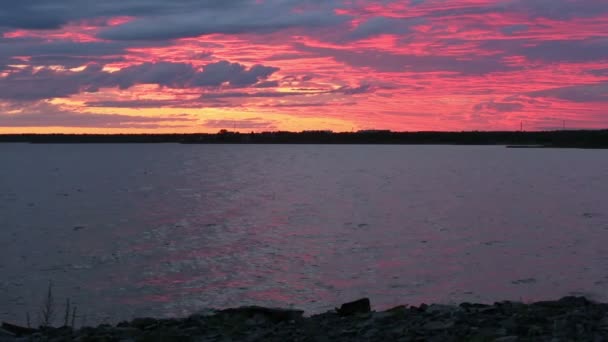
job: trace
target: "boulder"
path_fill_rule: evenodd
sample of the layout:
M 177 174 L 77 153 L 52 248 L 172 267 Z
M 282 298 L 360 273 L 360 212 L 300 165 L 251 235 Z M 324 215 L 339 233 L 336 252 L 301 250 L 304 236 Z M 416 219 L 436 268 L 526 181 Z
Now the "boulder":
M 247 319 L 261 316 L 271 321 L 276 323 L 284 321 L 289 321 L 298 319 L 302 317 L 304 311 L 300 310 L 273 308 L 268 308 L 256 306 L 245 306 L 243 307 L 226 309 L 218 311 L 217 314 L 221 316 L 227 315 L 230 316 L 238 316 L 242 318 Z
M 4 329 L 0 328 L 0 338 L 16 337 L 15 336 L 15 334 Z
M 556 301 L 541 301 L 532 303 L 533 306 L 551 308 L 564 308 L 583 307 L 589 305 L 591 302 L 584 297 L 567 296 L 560 299 Z
M 369 298 L 363 298 L 355 301 L 342 304 L 340 308 L 336 308 L 338 315 L 343 316 L 348 316 L 363 313 L 367 313 L 371 312 L 371 306 Z
M 4 322 L 2 322 L 2 329 L 13 334 L 17 336 L 21 336 L 30 335 L 37 332 L 39 330 L 35 329 L 29 328 L 19 326 Z
M 149 317 L 145 317 L 143 318 L 137 318 L 131 321 L 131 326 L 133 327 L 141 330 L 148 329 L 157 325 L 158 321 L 158 320 Z M 125 328 L 125 325 L 121 326 Z

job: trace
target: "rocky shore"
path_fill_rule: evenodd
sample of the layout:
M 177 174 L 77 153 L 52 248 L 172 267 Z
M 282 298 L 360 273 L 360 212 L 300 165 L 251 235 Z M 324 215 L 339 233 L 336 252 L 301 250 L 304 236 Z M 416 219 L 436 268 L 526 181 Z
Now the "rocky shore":
M 400 306 L 381 312 L 372 311 L 369 300 L 363 299 L 345 304 L 333 311 L 307 317 L 300 310 L 246 307 L 205 312 L 178 319 L 139 318 L 113 326 L 105 325 L 75 329 L 68 327 L 31 329 L 4 322 L 0 331 L 0 341 L 208 341 L 438 341 L 608 341 L 608 304 L 592 302 L 583 297 L 566 297 L 553 301 L 544 301 L 527 304 L 507 301 L 495 303 L 491 305 L 466 303 L 456 306 L 440 305 Z

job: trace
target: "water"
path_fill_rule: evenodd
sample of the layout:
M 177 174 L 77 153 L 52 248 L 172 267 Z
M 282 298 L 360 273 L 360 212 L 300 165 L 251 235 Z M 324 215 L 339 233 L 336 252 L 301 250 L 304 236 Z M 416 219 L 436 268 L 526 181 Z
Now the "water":
M 308 314 L 328 310 L 343 302 L 367 296 L 376 310 L 402 304 L 474 302 L 491 302 L 505 299 L 531 301 L 581 293 L 599 301 L 608 299 L 608 150 L 514 149 L 492 146 L 467 146 L 181 145 L 48 145 L 0 144 L 0 319 L 24 323 L 28 311 L 34 322 L 50 279 L 58 312 L 69 296 L 89 325 L 140 316 L 182 316 L 209 307 L 220 308 L 251 304 L 303 308 Z

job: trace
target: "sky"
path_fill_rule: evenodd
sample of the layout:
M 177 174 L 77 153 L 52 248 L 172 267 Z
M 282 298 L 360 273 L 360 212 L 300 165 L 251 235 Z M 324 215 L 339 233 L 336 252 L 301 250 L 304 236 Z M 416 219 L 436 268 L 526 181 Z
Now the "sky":
M 519 130 L 522 123 L 525 130 L 582 129 L 608 128 L 608 0 L 159 0 L 22 0 L 0 2 L 0 133 L 180 133 L 215 132 L 224 129 L 246 132 L 319 130 L 352 131 L 364 129 L 387 129 L 399 131 Z

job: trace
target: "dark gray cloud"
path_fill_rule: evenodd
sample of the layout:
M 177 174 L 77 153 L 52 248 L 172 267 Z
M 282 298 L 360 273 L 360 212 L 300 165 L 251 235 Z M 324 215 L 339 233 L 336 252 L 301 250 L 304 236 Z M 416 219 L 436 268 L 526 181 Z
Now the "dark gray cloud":
M 473 2 L 469 4 L 451 8 L 447 6 L 432 6 L 435 4 L 429 3 L 430 12 L 427 16 L 434 17 L 445 17 L 461 15 L 481 15 L 493 13 L 516 13 L 529 18 L 547 18 L 555 20 L 566 20 L 577 17 L 595 17 L 608 13 L 608 3 L 603 0 L 496 0 L 493 4 L 489 5 Z M 424 7 L 426 1 L 420 0 L 417 5 Z
M 359 94 L 370 93 L 374 91 L 374 87 L 367 84 L 354 87 L 348 86 L 343 86 L 336 89 L 295 89 L 295 91 L 284 92 L 272 91 L 244 92 L 218 92 L 208 93 L 201 95 L 200 99 L 204 100 L 209 99 L 238 98 L 279 98 L 297 96 L 315 96 L 327 94 L 332 94 L 355 95 Z
M 505 2 L 496 6 L 497 9 L 503 9 L 528 15 L 532 17 L 541 17 L 559 20 L 566 20 L 577 17 L 593 17 L 602 15 L 608 13 L 608 2 L 601 0 L 517 0 L 515 1 Z
M 183 107 L 189 101 L 181 100 L 108 100 L 104 101 L 94 101 L 86 102 L 85 105 L 87 107 L 104 107 L 127 108 L 149 108 L 172 107 Z
M 92 56 L 83 57 L 79 56 L 55 55 L 46 56 L 42 55 L 29 57 L 28 64 L 39 66 L 62 66 L 69 69 L 74 68 L 93 63 L 94 64 L 106 64 L 124 62 L 126 58 L 119 56 L 102 56 L 98 57 Z
M 301 11 L 295 12 L 289 7 L 271 2 L 265 3 L 259 3 L 255 5 L 244 6 L 236 10 L 207 10 L 152 17 L 144 17 L 122 25 L 105 29 L 98 36 L 102 38 L 113 40 L 163 40 L 197 36 L 218 33 L 230 34 L 251 33 L 268 33 L 290 28 L 311 28 L 336 25 L 346 21 L 345 16 L 339 16 L 330 11 L 322 10 Z
M 171 15 L 182 13 L 190 13 L 194 11 L 213 10 L 221 10 L 228 11 L 252 2 L 248 0 L 233 0 L 229 1 L 215 0 L 175 0 L 171 1 L 159 0 L 106 0 L 102 1 L 92 0 L 29 0 L 25 1 L 0 1 L 0 25 L 6 27 L 32 29 L 53 29 L 58 28 L 70 22 L 104 17 L 123 16 L 130 16 L 137 17 Z
M 268 0 L 263 2 L 255 0 L 178 0 L 174 1 L 154 0 L 28 0 L 24 1 L 0 1 L 0 27 L 52 29 L 73 21 L 88 20 L 102 26 L 106 24 L 105 18 L 116 16 L 132 16 L 135 20 L 116 26 L 108 27 L 100 32 L 100 37 L 115 41 L 93 42 L 49 41 L 39 38 L 0 38 L 0 69 L 3 59 L 18 56 L 31 56 L 42 65 L 56 64 L 72 67 L 79 63 L 86 64 L 87 59 L 91 62 L 104 63 L 102 59 L 120 58 L 128 48 L 169 45 L 168 39 L 188 37 L 214 33 L 263 33 L 292 28 L 301 28 L 311 33 L 315 28 L 329 26 L 337 31 L 334 37 L 326 33 L 326 39 L 336 41 L 355 40 L 385 33 L 407 35 L 413 26 L 426 22 L 426 17 L 400 18 L 370 17 L 350 32 L 345 24 L 351 17 L 335 13 L 337 7 L 359 7 L 357 2 L 305 0 Z M 573 17 L 597 16 L 608 13 L 608 0 L 501 0 L 491 6 L 472 2 L 469 6 L 446 10 L 436 4 L 419 1 L 412 5 L 422 7 L 429 6 L 427 17 L 449 16 L 461 14 L 520 13 L 534 17 L 545 17 L 564 20 Z M 499 56 L 474 58 L 470 61 L 443 56 L 426 57 L 394 55 L 373 56 L 373 52 L 362 51 L 360 56 L 336 56 L 354 66 L 370 66 L 377 70 L 390 71 L 408 70 L 419 65 L 421 71 L 454 71 L 466 74 L 483 74 L 508 68 L 500 62 Z M 549 41 L 540 43 L 533 41 L 491 41 L 481 45 L 489 50 L 502 49 L 505 55 L 524 55 L 534 60 L 565 61 L 588 61 L 607 58 L 608 44 L 606 40 L 597 39 L 592 41 Z M 508 36 L 528 29 L 528 25 L 505 26 L 501 31 Z M 315 54 L 303 50 L 301 54 L 282 54 L 272 57 L 277 59 L 302 58 Z M 356 63 L 350 60 L 360 57 L 363 61 Z M 387 5 L 393 1 L 380 1 Z
M 137 42 L 77 42 L 60 40 L 56 41 L 44 41 L 36 39 L 24 41 L 10 39 L 6 39 L 0 42 L 0 56 L 10 57 L 17 56 L 77 56 L 84 57 L 113 56 L 125 54 L 129 48 L 161 46 L 168 46 L 166 42 L 145 43 Z
M 301 89 L 301 91 L 280 92 L 276 91 L 259 91 L 255 92 L 235 91 L 231 91 L 209 92 L 202 95 L 197 99 L 187 100 L 118 100 L 91 101 L 84 104 L 88 107 L 104 107 L 127 108 L 148 108 L 171 107 L 219 107 L 234 106 L 235 104 L 222 100 L 229 99 L 256 98 L 281 98 L 299 96 L 307 96 L 307 97 L 331 94 L 356 95 L 374 92 L 375 87 L 366 84 L 354 87 L 346 86 L 331 90 L 317 89 Z M 303 105 L 289 105 L 292 106 L 304 106 Z M 256 88 L 267 88 L 261 87 L 253 86 Z M 272 82 L 260 82 L 263 83 L 274 83 Z
M 335 25 L 347 21 L 347 16 L 337 14 L 334 10 L 339 3 L 332 1 L 304 0 L 270 0 L 266 1 L 248 0 L 177 0 L 171 1 L 157 0 L 27 0 L 25 1 L 0 1 L 0 32 L 10 29 L 57 29 L 71 22 L 87 22 L 102 27 L 98 37 L 109 40 L 126 41 L 128 46 L 148 44 L 152 41 L 165 41 L 173 39 L 217 33 L 269 33 L 292 28 L 303 28 L 308 29 Z M 98 55 L 108 52 L 110 42 L 98 43 L 74 44 L 88 55 Z M 118 16 L 133 17 L 131 21 L 114 26 L 107 26 L 107 19 Z M 25 47 L 26 53 L 12 53 L 12 55 L 37 55 L 32 47 Z M 70 47 L 64 46 L 51 54 L 73 55 L 65 51 Z M 11 45 L 19 42 L 30 43 L 32 39 L 19 39 L 11 39 Z M 95 45 L 105 48 L 103 52 L 94 49 Z M 47 55 L 46 51 L 39 54 Z
M 205 65 L 202 71 L 187 63 L 146 63 L 128 67 L 112 73 L 103 71 L 101 65 L 93 64 L 78 72 L 68 71 L 58 71 L 46 68 L 38 69 L 30 67 L 13 72 L 6 77 L 0 79 L 0 99 L 21 100 L 28 101 L 61 97 L 65 97 L 83 92 L 95 92 L 104 87 L 117 87 L 125 89 L 137 84 L 154 84 L 174 88 L 203 87 L 217 87 L 224 85 L 235 88 L 252 86 L 262 81 L 280 69 L 261 65 L 255 65 L 249 68 L 237 63 L 232 63 L 225 61 L 221 61 Z
M 422 18 L 406 19 L 398 18 L 374 17 L 365 21 L 359 25 L 353 30 L 346 35 L 346 38 L 350 40 L 356 40 L 363 39 L 382 34 L 394 34 L 403 36 L 411 32 L 411 27 L 422 24 L 427 21 Z
M 554 88 L 538 91 L 528 93 L 527 95 L 533 97 L 550 97 L 575 102 L 601 102 L 608 103 L 608 82 L 600 82 L 600 83 L 580 85 L 569 86 Z
M 259 81 L 267 78 L 274 73 L 279 70 L 279 68 L 260 65 L 255 65 L 248 69 L 243 65 L 238 63 L 231 63 L 227 61 L 222 61 L 207 65 L 202 72 L 196 74 L 193 78 L 192 84 L 196 86 L 219 86 L 228 81 L 232 86 L 247 86 L 256 84 Z
M 273 131 L 277 129 L 275 122 L 262 119 L 263 118 L 250 118 L 252 119 L 234 120 L 208 120 L 204 121 L 203 126 L 210 128 L 225 129 L 231 130 L 235 129 L 258 130 L 262 129 L 267 130 L 273 130 Z
M 184 115 L 179 115 L 160 117 L 123 115 L 119 114 L 101 114 L 72 112 L 61 109 L 47 103 L 38 103 L 21 109 L 22 112 L 17 114 L 3 114 L 0 109 L 0 127 L 93 127 L 116 128 L 148 128 L 171 127 L 180 127 L 187 126 L 196 120 Z M 181 122 L 183 125 L 172 126 L 167 122 Z
M 88 68 L 82 72 L 76 73 L 71 72 L 61 73 L 48 69 L 36 70 L 30 67 L 10 73 L 8 77 L 0 78 L 0 99 L 27 101 L 63 97 L 78 93 L 85 90 L 93 84 L 100 84 L 105 81 L 103 80 L 104 73 Z
M 368 93 L 373 92 L 374 88 L 370 85 L 368 84 L 364 84 L 366 85 L 361 85 L 356 87 L 346 86 L 341 87 L 333 91 L 333 92 L 337 93 L 341 93 L 347 95 L 354 95 Z
M 589 73 L 593 74 L 593 75 L 602 77 L 604 76 L 608 76 L 608 68 L 604 69 L 598 69 L 590 70 Z
M 333 106 L 353 106 L 358 103 L 354 101 L 342 102 L 329 101 L 325 102 L 312 102 L 306 101 L 308 102 L 289 102 L 283 103 L 265 104 L 260 107 L 275 108 L 295 108 L 318 107 L 322 107 L 330 105 Z
M 95 21 L 97 25 L 105 25 L 104 19 L 117 16 L 130 16 L 135 20 L 116 26 L 108 27 L 99 34 L 101 38 L 113 40 L 163 40 L 217 33 L 264 33 L 293 28 L 336 27 L 348 21 L 349 16 L 336 14 L 335 8 L 356 8 L 365 13 L 364 2 L 323 1 L 315 0 L 268 0 L 264 1 L 250 0 L 103 0 L 40 0 L 10 1 L 0 1 L 0 31 L 9 28 L 40 29 L 56 29 L 70 22 L 81 21 Z M 604 0 L 501 0 L 489 5 L 474 2 L 470 4 L 453 8 L 436 3 L 429 3 L 421 0 L 409 2 L 413 7 L 426 8 L 425 15 L 429 17 L 441 17 L 495 13 L 518 13 L 533 18 L 543 17 L 558 20 L 566 20 L 576 17 L 592 17 L 608 14 L 608 3 Z M 410 27 L 426 19 L 420 16 L 407 19 L 376 17 L 367 20 L 349 34 L 351 39 L 359 39 L 382 33 L 403 34 L 409 32 Z M 504 33 L 511 34 L 524 28 L 520 26 L 506 27 Z M 394 1 L 375 1 L 381 3 L 388 4 Z
M 474 106 L 474 111 L 478 112 L 483 111 L 488 111 L 504 113 L 507 112 L 514 112 L 522 110 L 524 108 L 523 104 L 519 103 L 511 102 L 502 102 L 489 101 L 485 102 L 479 103 Z
M 263 81 L 265 82 L 260 82 L 255 85 L 254 87 L 259 88 L 272 88 L 280 86 L 278 81 Z
M 529 29 L 529 25 L 521 24 L 517 24 L 515 25 L 511 25 L 501 28 L 501 32 L 506 35 L 513 35 L 518 33 L 525 32 Z
M 145 63 L 124 68 L 117 72 L 111 75 L 112 80 L 122 89 L 126 89 L 136 84 L 156 84 L 173 88 L 182 88 L 186 87 L 192 83 L 193 78 L 198 77 L 201 73 L 196 70 L 191 64 L 183 63 L 160 62 L 158 63 Z M 227 69 L 226 72 L 218 76 L 225 80 L 231 77 L 230 73 Z M 209 64 L 204 69 L 213 68 L 216 64 Z
M 8 66 L 10 62 L 9 59 L 6 59 L 0 58 L 0 72 L 8 69 Z
M 500 56 L 523 56 L 532 61 L 545 62 L 584 62 L 608 60 L 608 39 L 565 40 L 551 40 L 541 41 L 530 39 L 513 39 L 509 40 L 489 40 L 481 42 L 479 46 L 482 49 L 492 51 L 501 51 Z M 452 44 L 466 43 L 464 42 L 452 41 Z
M 201 95 L 200 99 L 204 100 L 211 99 L 239 98 L 279 98 L 284 97 L 306 95 L 310 95 L 310 92 L 280 92 L 270 91 L 268 92 L 250 92 L 252 93 L 244 92 L 224 92 L 208 93 Z
M 16 57 L 28 57 L 30 61 L 24 64 L 44 66 L 53 65 L 59 65 L 68 68 L 72 68 L 85 65 L 91 63 L 99 63 L 103 64 L 117 62 L 123 60 L 123 55 L 127 54 L 129 48 L 154 47 L 160 47 L 167 46 L 169 42 L 155 42 L 151 43 L 133 42 L 78 42 L 57 40 L 55 41 L 45 41 L 38 39 L 4 39 L 0 41 L 0 61 L 5 60 L 12 59 Z
M 350 65 L 354 67 L 367 67 L 379 72 L 403 72 L 407 71 L 420 72 L 435 72 L 440 71 L 451 72 L 463 75 L 481 75 L 496 72 L 501 72 L 518 70 L 522 67 L 517 67 L 506 64 L 501 59 L 494 56 L 471 56 L 471 58 L 465 59 L 459 57 L 435 55 L 429 56 L 400 54 L 396 53 L 368 49 L 356 51 L 330 48 L 308 46 L 303 44 L 294 45 L 300 50 L 310 53 L 315 53 L 321 56 L 328 56 L 332 57 L 336 60 Z
M 507 51 L 513 53 L 519 52 L 528 58 L 533 60 L 548 61 L 586 62 L 591 61 L 608 60 L 608 39 L 597 39 L 593 40 L 567 40 L 549 41 L 541 42 L 532 46 L 523 46 Z
M 105 0 L 40 0 L 10 1 L 0 1 L 0 26 L 12 28 L 39 29 L 56 29 L 69 22 L 119 16 L 128 16 L 139 18 L 134 22 L 110 29 L 102 35 L 108 38 L 127 39 L 161 39 L 181 37 L 210 33 L 266 32 L 278 29 L 301 26 L 308 27 L 335 24 L 343 19 L 332 11 L 337 7 L 353 7 L 363 11 L 362 2 L 354 2 L 307 0 L 268 0 L 263 2 L 254 0 Z M 416 0 L 409 3 L 420 8 L 431 7 L 431 16 L 442 16 L 513 12 L 533 17 L 542 17 L 561 20 L 577 17 L 592 17 L 608 13 L 608 2 L 600 0 L 500 0 L 489 6 L 476 3 L 456 8 L 447 8 L 421 0 Z M 375 1 L 387 4 L 394 1 Z

